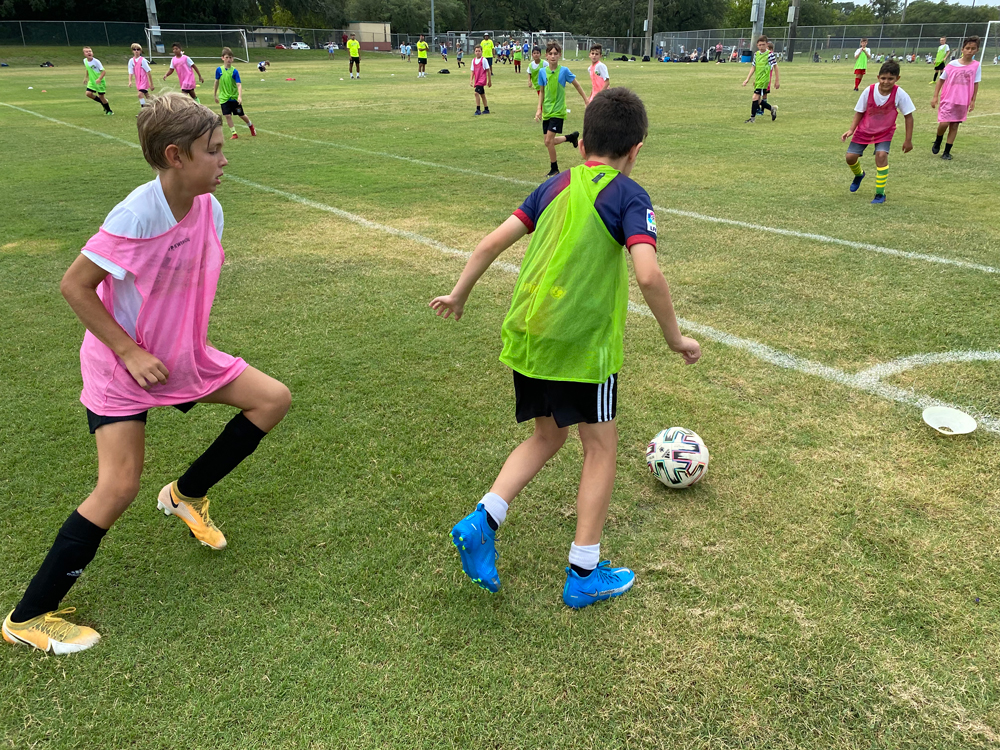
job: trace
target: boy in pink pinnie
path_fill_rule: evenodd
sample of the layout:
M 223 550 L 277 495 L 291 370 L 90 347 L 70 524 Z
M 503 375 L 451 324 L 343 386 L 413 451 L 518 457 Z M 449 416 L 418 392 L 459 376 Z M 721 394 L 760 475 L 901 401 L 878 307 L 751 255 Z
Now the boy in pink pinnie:
M 212 346 L 207 341 L 209 318 L 224 257 L 222 246 L 223 212 L 214 194 L 226 165 L 221 117 L 182 94 L 170 93 L 152 100 L 138 115 L 138 136 L 146 161 L 157 171 L 156 179 L 139 187 L 113 209 L 63 277 L 60 291 L 86 328 L 80 355 L 83 383 L 82 399 L 98 452 L 97 486 L 63 524 L 46 558 L 15 609 L 2 622 L 4 640 L 61 655 L 90 648 L 101 639 L 97 631 L 62 619 L 74 608 L 58 610 L 60 602 L 96 554 L 102 538 L 138 495 L 143 467 L 147 413 L 154 407 L 173 406 L 186 413 L 199 402 L 231 405 L 239 410 L 208 449 L 175 481 L 164 485 L 157 498 L 158 510 L 181 519 L 200 542 L 218 551 L 226 548 L 226 539 L 209 517 L 207 491 L 253 453 L 264 436 L 283 419 L 290 405 L 290 391 L 280 382 Z
M 938 125 L 936 139 L 932 148 L 933 155 L 939 153 L 944 133 L 948 132 L 944 153 L 940 158 L 952 161 L 951 150 L 957 135 L 959 124 L 965 121 L 974 108 L 982 73 L 980 62 L 974 59 L 979 49 L 980 40 L 978 36 L 971 36 L 963 41 L 961 58 L 950 62 L 940 73 L 931 105 L 938 110 Z
M 154 90 L 150 75 L 151 70 L 149 64 L 142 55 L 142 47 L 138 43 L 134 43 L 130 46 L 134 57 L 128 61 L 128 86 L 131 87 L 134 81 L 141 109 L 146 106 L 146 97 L 150 91 Z
M 476 45 L 474 52 L 474 58 L 470 70 L 470 86 L 474 88 L 477 108 L 473 115 L 490 114 L 485 88 L 491 87 L 492 73 L 489 61 L 483 57 L 483 51 L 481 45 Z M 480 100 L 485 110 L 480 112 Z
M 194 75 L 197 74 L 199 83 L 204 83 L 204 79 L 197 67 L 189 57 L 183 53 L 182 48 L 178 43 L 173 43 L 172 48 L 173 55 L 169 65 L 169 69 L 162 79 L 166 81 L 170 74 L 176 71 L 182 93 L 200 103 L 195 91 L 195 84 Z
M 588 70 L 591 78 L 592 88 L 588 102 L 592 100 L 595 95 L 609 86 L 610 77 L 606 64 L 601 61 L 603 50 L 602 45 L 594 43 L 591 48 L 589 53 L 591 64 Z

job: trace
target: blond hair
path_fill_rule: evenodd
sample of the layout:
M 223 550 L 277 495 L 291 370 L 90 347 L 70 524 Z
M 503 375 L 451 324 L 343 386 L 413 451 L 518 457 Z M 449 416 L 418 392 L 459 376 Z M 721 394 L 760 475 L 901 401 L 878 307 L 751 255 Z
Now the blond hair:
M 228 56 L 233 57 L 233 53 L 230 47 L 226 46 L 227 47 L 223 47 L 221 54 L 222 57 Z
M 135 51 L 137 50 L 141 52 L 143 50 L 142 49 L 141 45 L 137 43 L 133 43 L 131 46 L 131 50 Z
M 186 156 L 191 157 L 193 143 L 204 135 L 222 126 L 222 118 L 207 107 L 196 102 L 188 96 L 176 92 L 165 94 L 156 98 L 139 112 L 137 124 L 139 140 L 146 161 L 156 170 L 165 170 L 170 167 L 165 156 L 165 149 L 170 145 L 176 145 Z

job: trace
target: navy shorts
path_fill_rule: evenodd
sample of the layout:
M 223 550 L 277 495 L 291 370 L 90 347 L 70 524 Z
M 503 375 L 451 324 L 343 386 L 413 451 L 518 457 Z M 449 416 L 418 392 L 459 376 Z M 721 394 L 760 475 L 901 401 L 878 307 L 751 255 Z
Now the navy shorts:
M 245 116 L 242 106 L 236 99 L 221 102 L 221 108 L 222 114 L 231 116 L 233 115 L 241 117 Z
M 541 417 L 552 417 L 560 428 L 582 423 L 591 424 L 615 420 L 617 407 L 618 375 L 613 373 L 604 383 L 586 383 L 535 379 L 513 371 L 516 401 L 516 418 L 519 423 Z

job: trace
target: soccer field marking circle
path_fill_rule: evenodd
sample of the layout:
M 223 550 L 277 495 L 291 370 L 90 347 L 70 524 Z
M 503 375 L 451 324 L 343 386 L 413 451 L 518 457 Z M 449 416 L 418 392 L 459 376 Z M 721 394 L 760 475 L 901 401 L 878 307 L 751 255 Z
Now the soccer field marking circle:
M 689 320 L 677 318 L 681 327 L 701 337 L 745 352 L 760 360 L 778 367 L 817 377 L 894 402 L 922 409 L 931 406 L 943 406 L 958 409 L 973 415 L 985 430 L 1000 435 L 1000 419 L 971 408 L 942 401 L 933 397 L 885 383 L 871 373 L 875 368 L 854 374 L 775 349 L 759 342 L 747 339 Z M 227 179 L 254 189 L 276 195 L 301 205 L 331 214 L 366 228 L 432 247 L 446 255 L 467 259 L 472 253 L 450 247 L 432 238 L 372 221 L 361 216 L 299 195 L 228 174 Z M 59 124 L 121 143 L 132 148 L 139 148 L 138 144 L 104 133 L 68 123 L 1 102 L 5 106 Z M 924 354 L 885 363 L 887 367 L 904 367 L 900 372 L 922 363 L 934 364 L 933 355 Z M 652 312 L 644 305 L 629 301 L 628 308 L 631 313 L 653 318 Z M 491 267 L 516 275 L 520 270 L 519 265 L 496 261 Z M 970 354 L 989 354 L 992 362 L 992 352 L 973 352 Z M 954 352 L 936 355 L 940 357 L 954 356 Z

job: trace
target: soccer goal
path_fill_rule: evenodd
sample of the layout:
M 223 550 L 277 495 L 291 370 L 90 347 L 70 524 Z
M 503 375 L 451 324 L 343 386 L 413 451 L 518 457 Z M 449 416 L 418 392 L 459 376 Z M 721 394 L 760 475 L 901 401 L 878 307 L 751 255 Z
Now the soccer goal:
M 977 58 L 982 65 L 1000 64 L 1000 21 L 988 21 L 986 32 L 982 42 L 982 46 Z
M 244 29 L 231 29 L 199 30 L 152 27 L 146 29 L 148 59 L 165 60 L 172 56 L 171 48 L 174 43 L 180 44 L 184 53 L 193 60 L 204 59 L 220 59 L 222 47 L 229 47 L 233 52 L 235 60 L 248 63 L 249 59 L 247 36 Z

